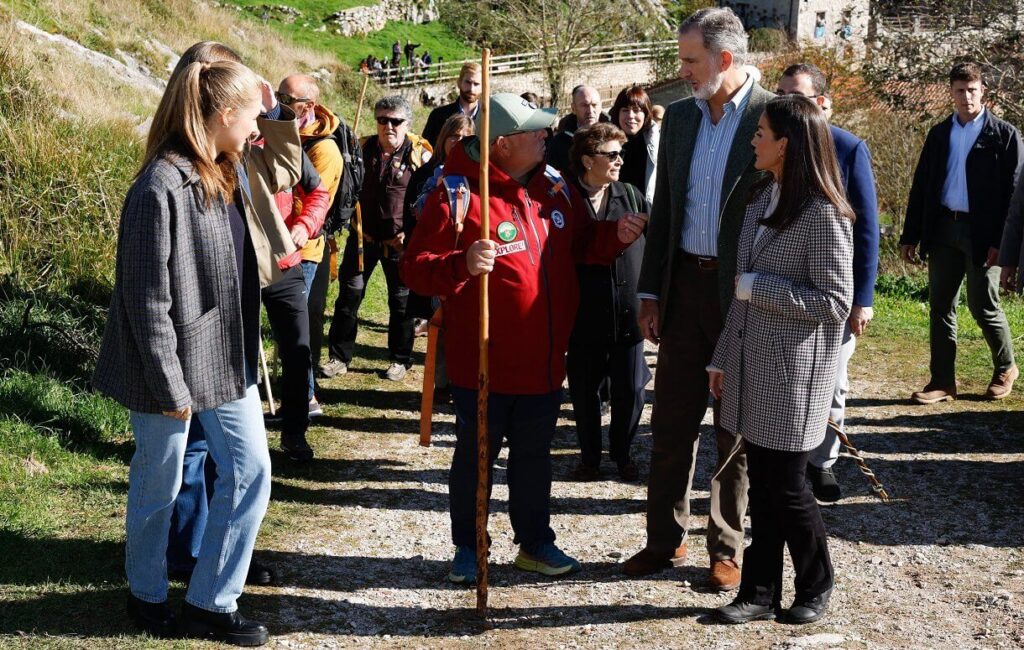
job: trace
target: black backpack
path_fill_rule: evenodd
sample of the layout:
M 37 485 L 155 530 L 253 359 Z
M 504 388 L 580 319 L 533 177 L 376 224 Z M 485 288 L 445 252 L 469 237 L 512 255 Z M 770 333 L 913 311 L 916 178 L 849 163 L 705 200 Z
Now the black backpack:
M 329 137 L 335 141 L 343 158 L 343 170 L 334 199 L 325 217 L 323 232 L 330 236 L 341 230 L 352 220 L 365 174 L 362 148 L 355 133 L 339 115 L 339 124 Z M 302 144 L 304 151 L 308 152 L 311 148 L 324 139 L 323 137 L 305 139 Z

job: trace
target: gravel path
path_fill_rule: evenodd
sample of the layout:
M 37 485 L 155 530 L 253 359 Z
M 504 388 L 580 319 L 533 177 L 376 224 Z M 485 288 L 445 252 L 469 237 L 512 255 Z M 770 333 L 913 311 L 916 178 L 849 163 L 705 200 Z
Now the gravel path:
M 314 471 L 283 464 L 275 483 L 272 516 L 290 520 L 288 531 L 260 544 L 260 557 L 277 567 L 283 579 L 278 587 L 252 590 L 245 598 L 270 623 L 278 647 L 605 647 L 782 648 L 786 647 L 963 648 L 1024 647 L 1024 554 L 1021 550 L 1024 471 L 1024 422 L 1019 414 L 966 400 L 930 408 L 911 407 L 901 399 L 912 387 L 868 381 L 865 367 L 855 365 L 848 427 L 854 440 L 895 501 L 881 504 L 849 458 L 840 459 L 836 469 L 847 498 L 823 510 L 838 582 L 828 617 L 816 625 L 798 628 L 769 621 L 731 628 L 714 624 L 707 613 L 730 597 L 703 591 L 708 560 L 702 538 L 708 510 L 708 487 L 715 454 L 707 418 L 697 469 L 688 565 L 644 579 L 625 579 L 618 565 L 643 545 L 646 470 L 651 444 L 648 407 L 635 447 L 643 483 L 632 485 L 610 480 L 582 485 L 564 480 L 577 455 L 569 405 L 565 403 L 556 442 L 553 524 L 562 547 L 584 564 L 582 573 L 554 581 L 516 571 L 504 481 L 505 451 L 499 460 L 492 504 L 491 630 L 474 616 L 475 591 L 444 583 L 452 553 L 447 512 L 447 469 L 454 440 L 452 411 L 446 405 L 435 418 L 433 447 L 416 446 L 419 372 L 415 371 L 370 419 L 325 416 L 314 439 L 323 451 Z M 334 381 L 336 399 L 364 399 L 371 391 L 346 391 L 351 376 Z M 792 573 L 787 569 L 784 602 L 792 598 Z

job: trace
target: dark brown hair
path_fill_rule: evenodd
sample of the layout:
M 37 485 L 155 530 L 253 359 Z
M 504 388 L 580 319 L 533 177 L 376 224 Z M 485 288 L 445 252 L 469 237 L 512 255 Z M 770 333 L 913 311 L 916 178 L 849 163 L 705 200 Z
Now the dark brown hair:
M 627 140 L 625 133 L 618 127 L 610 123 L 598 123 L 577 131 L 573 137 L 569 153 L 570 171 L 582 177 L 585 172 L 582 162 L 583 155 L 593 155 L 598 148 L 609 141 L 617 141 L 621 144 L 625 144 Z
M 806 203 L 815 196 L 820 196 L 835 206 L 843 217 L 855 220 L 855 215 L 845 196 L 833 139 L 824 113 L 811 98 L 792 94 L 778 97 L 768 102 L 764 114 L 775 139 L 787 138 L 779 200 L 776 210 L 761 220 L 762 225 L 782 231 L 795 220 Z
M 814 64 L 806 63 L 798 63 L 789 66 L 782 73 L 781 77 L 795 77 L 799 75 L 804 75 L 808 76 L 811 82 L 812 88 L 816 96 L 821 96 L 826 95 L 828 88 L 826 77 L 820 68 Z
M 644 113 L 645 117 L 644 123 L 641 130 L 649 128 L 652 122 L 652 105 L 649 97 L 645 90 L 639 85 L 632 85 L 622 90 L 617 96 L 609 112 L 612 122 L 615 126 L 619 126 L 619 114 L 622 109 L 629 107 L 639 108 Z
M 967 61 L 958 63 L 953 66 L 949 73 L 949 79 L 950 85 L 957 81 L 964 81 L 969 82 L 976 81 L 980 81 L 984 84 L 983 72 L 981 66 L 974 62 Z

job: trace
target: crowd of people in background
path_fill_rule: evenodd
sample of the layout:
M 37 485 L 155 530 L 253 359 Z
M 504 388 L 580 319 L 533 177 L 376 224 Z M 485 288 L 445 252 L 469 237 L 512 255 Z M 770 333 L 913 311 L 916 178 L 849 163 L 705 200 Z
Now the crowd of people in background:
M 421 55 L 415 51 L 423 45 L 407 40 L 404 47 L 399 39 L 393 43 L 390 55 L 380 58 L 370 54 L 359 62 L 359 71 L 381 82 L 394 80 L 396 74 L 401 78 L 426 79 L 434 62 L 433 56 L 429 51 L 424 49 Z M 443 63 L 443 57 L 438 57 L 437 63 Z M 402 66 L 403 55 L 405 62 Z
M 397 94 L 374 104 L 375 134 L 357 143 L 342 119 L 321 103 L 318 80 L 299 72 L 283 78 L 275 91 L 225 45 L 202 41 L 184 53 L 156 110 L 142 165 L 122 208 L 113 296 L 94 385 L 129 409 L 136 447 L 130 470 L 127 515 L 128 613 L 141 629 L 158 636 L 184 635 L 255 646 L 268 640 L 267 627 L 240 615 L 236 602 L 245 584 L 273 583 L 272 568 L 251 561 L 256 536 L 270 497 L 270 456 L 259 393 L 260 303 L 265 306 L 280 360 L 280 449 L 295 462 L 315 461 L 306 430 L 322 411 L 317 382 L 346 373 L 353 361 L 361 303 L 378 264 L 387 280 L 387 381 L 402 381 L 413 362 L 414 337 L 441 311 L 441 356 L 432 382 L 456 412 L 456 441 L 448 485 L 454 555 L 448 580 L 467 585 L 475 581 L 479 280 L 491 276 L 489 426 L 491 462 L 508 445 L 509 513 L 521 569 L 555 577 L 581 570 L 580 563 L 557 546 L 550 520 L 551 448 L 567 379 L 581 455 L 568 480 L 602 479 L 602 417 L 609 410 L 608 453 L 620 481 L 636 482 L 643 474 L 632 452 L 651 378 L 644 347 L 658 347 L 644 545 L 621 566 L 627 576 L 647 576 L 686 563 L 691 497 L 701 424 L 711 401 L 717 452 L 710 488 L 707 588 L 737 595 L 715 613 L 721 622 L 738 623 L 781 616 L 796 625 L 819 620 L 827 610 L 835 580 L 819 504 L 843 496 L 835 474 L 855 343 L 871 324 L 879 248 L 877 202 L 870 153 L 863 140 L 829 122 L 833 107 L 826 76 L 811 63 L 794 64 L 767 90 L 747 65 L 747 33 L 731 9 L 709 7 L 685 19 L 678 31 L 680 74 L 692 93 L 663 109 L 637 84 L 622 89 L 609 103 L 588 84 L 572 89 L 570 112 L 560 120 L 531 92 L 490 96 L 490 232 L 481 232 L 480 65 L 462 65 L 455 100 L 432 111 L 420 136 L 412 132 L 413 108 Z M 985 106 L 982 67 L 960 62 L 948 73 L 954 114 L 931 129 L 917 165 L 900 243 L 906 261 L 928 264 L 931 349 L 930 379 L 911 399 L 925 405 L 956 398 L 956 306 L 966 277 L 968 305 L 991 350 L 994 370 L 985 398 L 1004 399 L 1019 374 L 998 290 L 1018 290 L 1024 270 L 1024 150 L 1019 132 Z M 364 73 L 430 62 L 415 43 L 395 41 L 390 57 L 363 61 Z M 784 548 L 788 547 L 795 574 L 792 606 L 782 609 Z M 326 297 L 336 267 L 339 286 L 323 359 Z M 180 615 L 168 603 L 168 579 L 189 582 Z M 362 213 L 358 238 L 344 208 L 357 200 Z M 744 546 L 748 506 L 752 544 Z

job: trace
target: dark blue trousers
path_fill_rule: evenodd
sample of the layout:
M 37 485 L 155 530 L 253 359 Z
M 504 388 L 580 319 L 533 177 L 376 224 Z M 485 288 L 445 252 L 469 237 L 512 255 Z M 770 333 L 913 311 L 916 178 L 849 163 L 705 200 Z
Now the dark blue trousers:
M 505 440 L 509 448 L 507 479 L 509 490 L 509 513 L 515 541 L 528 553 L 533 552 L 542 543 L 555 541 L 555 534 L 550 525 L 550 496 L 552 477 L 551 444 L 562 399 L 562 390 L 538 395 L 490 394 L 488 402 L 489 464 L 489 498 L 493 464 Z M 456 446 L 449 477 L 449 494 L 453 544 L 459 546 L 476 547 L 475 500 L 477 480 L 477 391 L 453 386 L 451 390 L 456 413 Z
M 216 478 L 216 466 L 209 454 L 204 430 L 198 418 L 194 416 L 191 420 L 183 464 L 182 484 L 173 508 L 167 553 L 168 571 L 191 571 L 195 565 L 206 526 L 210 500 Z

